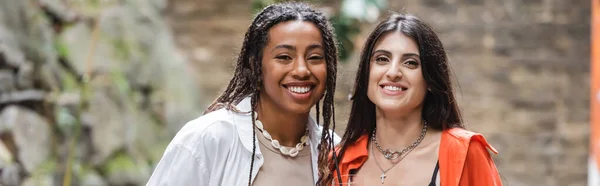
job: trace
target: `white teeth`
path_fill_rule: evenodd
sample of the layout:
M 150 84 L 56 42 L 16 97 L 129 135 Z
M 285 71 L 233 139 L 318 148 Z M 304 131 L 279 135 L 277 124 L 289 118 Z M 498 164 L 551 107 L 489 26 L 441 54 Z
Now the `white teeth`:
M 309 92 L 311 88 L 308 86 L 289 86 L 288 89 L 293 92 L 296 93 L 302 94 L 305 93 Z
M 399 87 L 395 86 L 391 86 L 387 85 L 389 86 L 384 86 L 384 89 L 392 91 L 403 91 L 406 89 Z

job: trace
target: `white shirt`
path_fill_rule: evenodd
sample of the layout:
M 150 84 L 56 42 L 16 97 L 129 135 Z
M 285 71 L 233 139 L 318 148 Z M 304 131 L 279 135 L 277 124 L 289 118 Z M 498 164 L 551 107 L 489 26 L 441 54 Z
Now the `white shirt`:
M 244 114 L 224 109 L 220 109 L 207 114 L 189 122 L 179 131 L 167 147 L 162 157 L 149 180 L 146 186 L 244 186 L 248 183 L 252 153 L 253 129 L 251 114 Z M 318 151 L 317 147 L 320 142 L 322 129 L 310 116 L 308 125 L 314 183 L 318 180 Z M 258 171 L 263 164 L 264 160 L 259 147 L 258 140 L 255 140 L 256 150 L 254 165 L 252 172 L 252 181 L 256 176 Z M 236 107 L 239 111 L 246 112 L 252 110 L 249 97 L 241 101 Z M 334 136 L 334 144 L 339 143 L 340 139 L 336 134 L 330 131 Z

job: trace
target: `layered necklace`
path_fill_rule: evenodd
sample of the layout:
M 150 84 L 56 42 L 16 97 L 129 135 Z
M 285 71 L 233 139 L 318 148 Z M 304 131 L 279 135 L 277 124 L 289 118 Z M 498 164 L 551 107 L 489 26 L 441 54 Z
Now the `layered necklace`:
M 420 135 L 411 145 L 401 150 L 397 150 L 385 149 L 380 146 L 376 138 L 376 129 L 373 130 L 372 139 L 373 144 L 371 145 L 371 149 L 372 153 L 374 152 L 373 147 L 373 146 L 377 146 L 376 147 L 380 153 L 382 153 L 384 157 L 388 160 L 392 161 L 401 158 L 398 162 L 394 163 L 390 168 L 384 170 L 378 161 L 376 157 L 374 157 L 375 161 L 376 164 L 381 171 L 382 173 L 380 177 L 381 181 L 382 185 L 383 184 L 386 177 L 386 173 L 393 168 L 409 153 L 421 143 L 425 136 L 428 128 L 427 122 L 425 121 Z
M 306 128 L 307 127 L 303 136 L 301 137 L 300 142 L 295 145 L 295 147 L 290 147 L 282 146 L 279 142 L 278 140 L 272 138 L 272 137 L 263 127 L 263 125 L 261 121 L 257 119 L 258 115 L 255 111 L 255 125 L 257 128 L 265 138 L 271 142 L 272 147 L 280 151 L 280 153 L 286 156 L 295 157 L 296 157 L 301 150 L 303 150 L 304 146 L 309 144 L 308 143 L 309 138 L 308 134 L 309 130 L 307 124 Z

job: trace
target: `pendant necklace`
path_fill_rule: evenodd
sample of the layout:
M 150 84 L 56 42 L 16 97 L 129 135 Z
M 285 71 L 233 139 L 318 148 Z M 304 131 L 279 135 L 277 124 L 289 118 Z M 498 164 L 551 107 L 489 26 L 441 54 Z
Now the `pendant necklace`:
M 383 185 L 386 177 L 386 173 L 393 168 L 402 161 L 402 159 L 415 148 L 418 146 L 425 136 L 428 126 L 427 127 L 427 122 L 424 122 L 423 128 L 421 133 L 418 139 L 414 142 L 410 146 L 405 148 L 400 151 L 393 151 L 389 149 L 385 149 L 385 150 L 380 146 L 376 139 L 376 129 L 373 130 L 372 139 L 371 149 L 371 153 L 374 154 L 373 146 L 376 146 L 378 148 L 379 152 L 383 154 L 385 158 L 391 161 L 395 160 L 399 158 L 398 162 L 394 163 L 391 167 L 385 170 L 382 167 L 375 156 L 374 155 L 375 162 L 379 169 L 381 170 L 382 174 L 380 175 L 381 183 Z

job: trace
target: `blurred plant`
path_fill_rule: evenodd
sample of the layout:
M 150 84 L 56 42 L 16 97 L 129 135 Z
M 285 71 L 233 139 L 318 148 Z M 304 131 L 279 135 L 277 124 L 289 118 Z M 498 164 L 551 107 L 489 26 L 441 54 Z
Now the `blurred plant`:
M 79 0 L 66 1 L 71 6 L 69 7 L 79 13 L 85 13 L 86 16 L 89 16 L 89 21 L 93 22 L 92 35 L 92 39 L 89 50 L 87 54 L 86 67 L 81 77 L 81 81 L 77 82 L 80 84 L 74 86 L 79 87 L 80 102 L 74 117 L 75 121 L 74 131 L 69 146 L 65 173 L 63 179 L 63 186 L 70 186 L 72 181 L 74 163 L 78 161 L 75 158 L 75 147 L 77 146 L 82 128 L 82 120 L 81 116 L 82 112 L 88 109 L 89 105 L 89 99 L 91 90 L 89 84 L 93 67 L 94 61 L 95 48 L 97 44 L 99 36 L 99 30 L 100 22 L 99 18 L 105 8 L 115 5 L 116 1 L 112 0 L 93 0 L 88 2 Z M 64 57 L 70 53 L 59 44 L 58 47 L 59 54 Z
M 335 30 L 336 38 L 339 43 L 339 57 L 342 62 L 346 61 L 354 51 L 354 37 L 360 33 L 360 26 L 361 22 L 371 23 L 377 20 L 381 11 L 387 6 L 387 0 L 342 0 L 340 7 L 336 8 L 338 11 L 329 16 L 331 22 Z M 290 0 L 253 0 L 252 5 L 253 13 L 256 13 L 266 6 L 270 4 L 289 1 Z M 314 4 L 327 2 L 329 0 L 307 0 L 306 2 Z
M 63 180 L 63 186 L 70 186 L 72 179 L 72 171 L 73 165 L 75 161 L 75 148 L 78 142 L 79 137 L 82 129 L 82 120 L 81 115 L 82 111 L 87 110 L 89 105 L 88 104 L 90 93 L 89 83 L 91 78 L 91 74 L 93 63 L 93 57 L 95 52 L 95 48 L 98 40 L 99 25 L 100 21 L 96 17 L 92 33 L 92 39 L 88 53 L 86 61 L 86 68 L 84 73 L 82 79 L 80 94 L 81 99 L 79 105 L 78 112 L 75 117 L 77 122 L 76 122 L 74 130 L 74 134 L 71 142 L 69 146 L 69 153 L 65 172 Z
M 346 15 L 340 13 L 333 15 L 330 19 L 334 28 L 334 32 L 335 32 L 338 43 L 338 47 L 339 55 L 341 62 L 345 62 L 351 55 L 355 49 L 354 45 L 355 45 L 353 38 L 360 32 L 360 28 L 359 23 L 356 19 L 351 18 Z
M 340 11 L 332 17 L 332 21 L 337 37 L 338 41 L 340 44 L 339 48 L 340 52 L 340 59 L 344 61 L 349 58 L 354 51 L 354 37 L 360 33 L 360 23 L 363 22 L 371 23 L 377 21 L 380 13 L 387 5 L 387 1 L 383 0 L 343 0 L 341 4 Z

